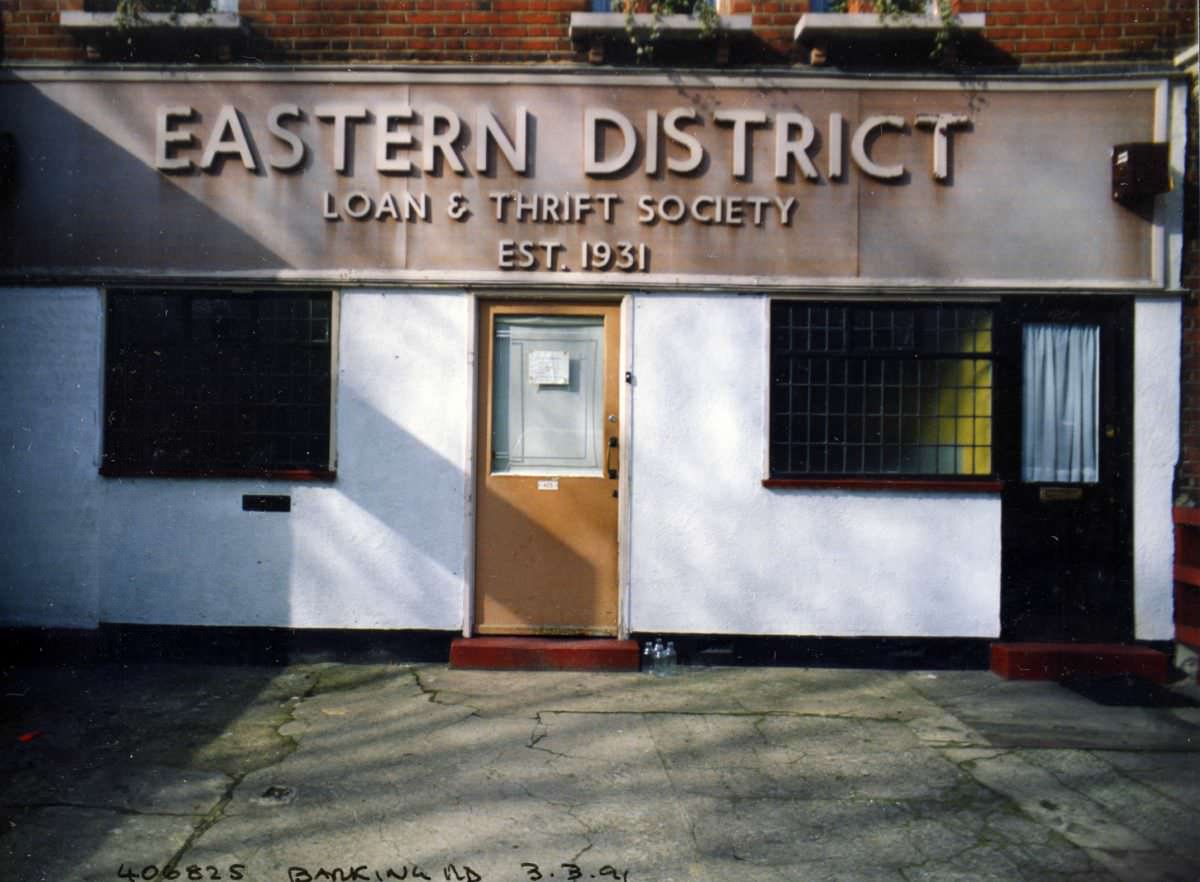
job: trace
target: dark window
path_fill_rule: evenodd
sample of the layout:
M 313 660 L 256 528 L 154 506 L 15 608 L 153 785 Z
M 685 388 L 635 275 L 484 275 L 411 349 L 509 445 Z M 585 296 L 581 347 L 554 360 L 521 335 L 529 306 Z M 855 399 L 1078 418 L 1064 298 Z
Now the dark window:
M 993 309 L 975 305 L 849 305 L 783 300 L 772 303 L 770 478 L 861 476 L 900 477 L 990 477 L 993 473 Z
M 103 472 L 111 474 L 219 474 L 330 473 L 332 299 L 330 293 L 115 291 L 108 294 Z

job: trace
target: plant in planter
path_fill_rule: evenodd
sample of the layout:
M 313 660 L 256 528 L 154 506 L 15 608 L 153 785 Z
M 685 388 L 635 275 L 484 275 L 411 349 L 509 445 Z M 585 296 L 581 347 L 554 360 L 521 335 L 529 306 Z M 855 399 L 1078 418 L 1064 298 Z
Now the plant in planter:
M 835 0 L 830 6 L 831 11 L 838 12 L 861 13 L 876 13 L 882 16 L 894 16 L 910 14 L 922 14 L 926 12 L 929 4 L 926 0 Z
M 113 6 L 118 26 L 124 28 L 138 25 L 144 13 L 169 13 L 175 15 L 190 13 L 203 13 L 211 11 L 212 5 L 210 0 L 117 0 Z
M 701 37 L 710 37 L 716 32 L 719 21 L 715 6 L 705 0 L 614 0 L 613 6 L 618 6 L 625 16 L 625 28 L 630 42 L 639 60 L 648 60 L 653 54 L 653 46 L 661 37 L 663 18 L 669 15 L 691 15 L 699 21 Z M 648 13 L 651 17 L 649 29 L 641 27 L 636 17 L 640 13 Z
M 952 41 L 957 24 L 957 0 L 836 0 L 830 7 L 833 12 L 875 13 L 882 19 L 898 19 L 906 16 L 923 15 L 935 13 L 940 20 L 941 26 L 936 34 L 931 58 L 942 58 Z

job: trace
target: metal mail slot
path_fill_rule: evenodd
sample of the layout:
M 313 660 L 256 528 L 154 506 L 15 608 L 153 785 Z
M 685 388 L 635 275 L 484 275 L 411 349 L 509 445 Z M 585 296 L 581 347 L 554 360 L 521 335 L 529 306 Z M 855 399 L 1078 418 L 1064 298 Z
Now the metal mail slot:
M 1039 500 L 1043 502 L 1055 502 L 1078 501 L 1083 499 L 1083 487 L 1043 487 L 1039 488 Z
M 291 497 L 287 495 L 256 495 L 248 494 L 242 496 L 242 507 L 243 511 L 275 512 L 286 513 L 291 511 Z

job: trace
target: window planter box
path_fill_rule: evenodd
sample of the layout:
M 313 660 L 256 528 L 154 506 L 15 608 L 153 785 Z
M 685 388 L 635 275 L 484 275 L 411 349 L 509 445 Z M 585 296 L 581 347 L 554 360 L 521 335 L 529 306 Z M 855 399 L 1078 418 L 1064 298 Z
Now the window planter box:
M 846 58 L 858 53 L 877 53 L 882 45 L 902 44 L 911 52 L 929 54 L 944 26 L 940 16 L 913 14 L 890 16 L 873 13 L 809 13 L 801 16 L 794 29 L 793 38 L 805 58 L 815 65 L 823 64 L 827 55 L 837 58 Z M 985 13 L 965 13 L 956 16 L 955 33 L 959 38 L 980 39 L 986 24 Z
M 213 10 L 205 12 L 142 12 L 136 18 L 122 20 L 116 12 L 64 11 L 60 13 L 59 26 L 85 44 L 88 60 L 176 61 L 182 58 L 197 60 L 196 55 L 219 61 L 228 61 L 232 56 L 232 44 L 241 35 L 243 21 L 233 4 L 233 12 L 220 7 L 231 4 L 219 3 Z
M 658 18 L 657 26 L 653 14 L 639 13 L 634 16 L 635 31 L 646 36 L 657 28 L 659 43 L 692 42 L 711 39 L 715 46 L 717 64 L 728 63 L 730 40 L 749 38 L 753 33 L 751 15 L 728 15 L 718 16 L 716 31 L 706 34 L 699 19 L 689 15 L 669 15 Z M 626 16 L 620 12 L 575 12 L 570 17 L 570 37 L 572 41 L 587 43 L 589 51 L 588 60 L 593 63 L 603 63 L 609 42 L 627 41 Z
M 203 13 L 144 12 L 124 24 L 124 29 L 152 30 L 156 29 L 220 31 L 238 31 L 241 26 L 241 17 L 235 12 L 212 11 Z M 64 11 L 60 15 L 60 27 L 69 31 L 89 34 L 122 29 L 116 12 L 98 12 Z
M 795 41 L 819 39 L 862 39 L 901 36 L 935 35 L 942 27 L 942 20 L 936 15 L 917 15 L 883 16 L 873 13 L 809 13 L 801 16 L 793 31 Z M 963 33 L 982 32 L 987 19 L 984 13 L 965 13 L 957 17 L 957 29 Z

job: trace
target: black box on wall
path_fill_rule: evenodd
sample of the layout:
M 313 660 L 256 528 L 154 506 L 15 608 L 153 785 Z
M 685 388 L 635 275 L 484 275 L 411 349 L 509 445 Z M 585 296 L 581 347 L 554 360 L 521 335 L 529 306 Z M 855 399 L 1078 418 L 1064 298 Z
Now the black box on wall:
M 1168 143 L 1127 143 L 1115 145 L 1112 152 L 1112 195 L 1114 200 L 1124 203 L 1137 201 L 1170 191 Z

